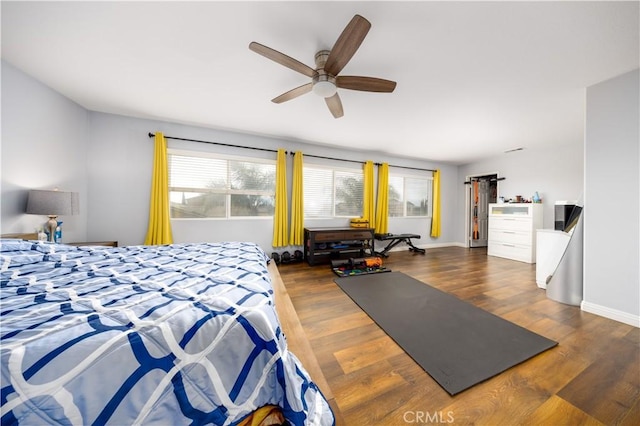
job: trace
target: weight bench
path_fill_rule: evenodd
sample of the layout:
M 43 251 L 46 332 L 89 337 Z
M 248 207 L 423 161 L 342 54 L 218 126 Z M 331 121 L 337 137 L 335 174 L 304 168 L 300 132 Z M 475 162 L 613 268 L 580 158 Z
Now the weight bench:
M 380 252 L 376 251 L 375 254 L 385 257 L 388 257 L 387 253 L 393 248 L 397 245 L 403 242 L 409 246 L 409 250 L 418 253 L 425 254 L 425 249 L 419 248 L 414 245 L 411 240 L 413 238 L 421 239 L 421 236 L 417 234 L 375 234 L 374 236 L 376 240 L 383 241 L 389 241 L 386 247 Z

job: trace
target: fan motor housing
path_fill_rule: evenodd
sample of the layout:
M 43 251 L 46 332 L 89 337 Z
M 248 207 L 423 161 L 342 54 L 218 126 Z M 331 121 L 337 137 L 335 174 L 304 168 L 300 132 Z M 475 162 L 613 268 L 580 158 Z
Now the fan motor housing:
M 337 90 L 335 77 L 324 70 L 324 66 L 331 51 L 325 50 L 318 51 L 315 56 L 316 67 L 316 75 L 312 78 L 313 86 L 313 92 L 320 96 L 325 98 L 333 96 Z
M 315 55 L 315 61 L 317 70 L 322 69 L 324 69 L 324 65 L 325 65 L 331 51 L 327 50 L 319 50 Z

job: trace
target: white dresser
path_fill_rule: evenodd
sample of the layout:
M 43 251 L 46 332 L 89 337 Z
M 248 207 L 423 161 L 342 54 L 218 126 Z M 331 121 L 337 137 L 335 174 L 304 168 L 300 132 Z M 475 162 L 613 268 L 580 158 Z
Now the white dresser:
M 521 203 L 516 204 L 489 204 L 488 249 L 486 254 L 529 263 L 536 263 L 536 230 L 543 228 L 543 205 L 539 203 Z

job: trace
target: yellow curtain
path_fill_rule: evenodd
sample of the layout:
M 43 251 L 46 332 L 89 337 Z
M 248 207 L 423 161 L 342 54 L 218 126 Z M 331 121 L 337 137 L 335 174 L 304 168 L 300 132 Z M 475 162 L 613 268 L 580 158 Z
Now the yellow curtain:
M 370 227 L 373 227 L 375 220 L 374 190 L 374 166 L 372 161 L 366 161 L 364 165 L 363 206 L 363 211 L 362 218 L 368 221 Z
M 293 168 L 292 199 L 291 226 L 289 244 L 292 245 L 303 245 L 304 219 L 304 204 L 303 181 L 303 153 L 299 151 L 294 153 Z
M 433 171 L 433 211 L 432 216 L 431 237 L 438 238 L 441 234 L 441 202 L 440 179 L 440 170 Z
M 382 163 L 378 169 L 378 179 L 377 202 L 375 229 L 376 233 L 388 233 L 388 185 L 389 167 L 387 163 Z
M 282 149 L 277 150 L 276 179 L 275 206 L 273 229 L 273 238 L 272 247 L 282 247 L 287 246 L 288 228 L 287 224 L 288 218 L 287 190 L 286 175 L 286 152 Z
M 145 240 L 145 245 L 152 245 L 171 244 L 173 241 L 170 219 L 169 194 L 168 171 L 168 166 L 166 140 L 162 132 L 155 132 L 155 138 L 154 159 L 150 203 L 148 231 Z

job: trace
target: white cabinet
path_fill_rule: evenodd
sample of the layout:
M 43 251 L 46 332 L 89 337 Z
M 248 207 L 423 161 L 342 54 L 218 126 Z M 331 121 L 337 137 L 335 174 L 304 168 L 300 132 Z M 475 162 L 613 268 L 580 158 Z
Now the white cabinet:
M 536 263 L 536 230 L 543 227 L 543 205 L 538 203 L 516 204 L 489 204 L 489 229 L 487 254 L 529 263 Z

